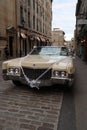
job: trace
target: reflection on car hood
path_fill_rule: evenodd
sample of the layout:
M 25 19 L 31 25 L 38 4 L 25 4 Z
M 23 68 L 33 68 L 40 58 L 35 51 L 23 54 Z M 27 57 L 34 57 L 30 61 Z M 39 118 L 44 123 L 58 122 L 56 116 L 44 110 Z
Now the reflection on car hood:
M 42 56 L 38 55 L 40 56 L 34 55 L 30 55 L 28 56 L 23 58 L 19 58 L 7 61 L 8 63 L 8 67 L 9 65 L 12 66 L 20 66 L 21 65 L 27 67 L 32 67 L 36 68 L 34 67 L 38 68 L 36 67 L 41 68 L 46 68 L 52 65 L 57 64 L 57 66 L 60 65 L 58 66 L 62 65 L 66 66 L 68 62 L 69 63 L 71 59 L 72 58 L 65 56 Z

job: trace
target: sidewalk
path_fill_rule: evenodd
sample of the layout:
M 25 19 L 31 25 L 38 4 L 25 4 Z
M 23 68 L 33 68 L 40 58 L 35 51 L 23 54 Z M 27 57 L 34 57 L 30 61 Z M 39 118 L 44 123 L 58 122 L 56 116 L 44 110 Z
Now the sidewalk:
M 76 61 L 76 74 L 75 89 L 76 87 L 75 92 L 75 104 L 76 118 L 76 124 L 77 130 L 87 130 L 87 62 L 83 61 L 79 58 L 77 56 Z

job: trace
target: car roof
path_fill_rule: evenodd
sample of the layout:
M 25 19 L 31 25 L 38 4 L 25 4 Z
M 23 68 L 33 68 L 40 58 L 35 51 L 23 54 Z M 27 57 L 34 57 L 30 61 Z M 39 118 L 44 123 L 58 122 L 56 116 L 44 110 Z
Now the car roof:
M 68 48 L 66 46 L 36 46 L 39 47 L 65 47 Z

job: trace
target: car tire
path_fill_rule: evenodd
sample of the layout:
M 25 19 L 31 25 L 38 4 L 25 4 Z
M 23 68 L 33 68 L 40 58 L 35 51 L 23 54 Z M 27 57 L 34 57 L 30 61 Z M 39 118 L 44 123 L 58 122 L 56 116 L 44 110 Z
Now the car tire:
M 16 80 L 12 80 L 12 81 L 15 86 L 19 86 L 23 84 L 21 82 Z
M 72 88 L 73 85 L 74 84 L 68 81 L 67 82 L 66 80 L 65 85 L 67 88 Z

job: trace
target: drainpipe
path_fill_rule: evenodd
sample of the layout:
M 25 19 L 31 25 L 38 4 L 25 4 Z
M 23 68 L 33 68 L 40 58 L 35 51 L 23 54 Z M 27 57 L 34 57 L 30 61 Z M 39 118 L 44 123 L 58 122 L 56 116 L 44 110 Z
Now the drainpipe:
M 17 0 L 15 0 L 15 22 L 16 32 L 15 30 L 16 34 L 16 40 L 15 38 L 16 43 L 15 41 L 16 46 L 15 51 L 17 52 L 15 53 L 17 58 L 18 54 L 18 35 L 17 22 Z

